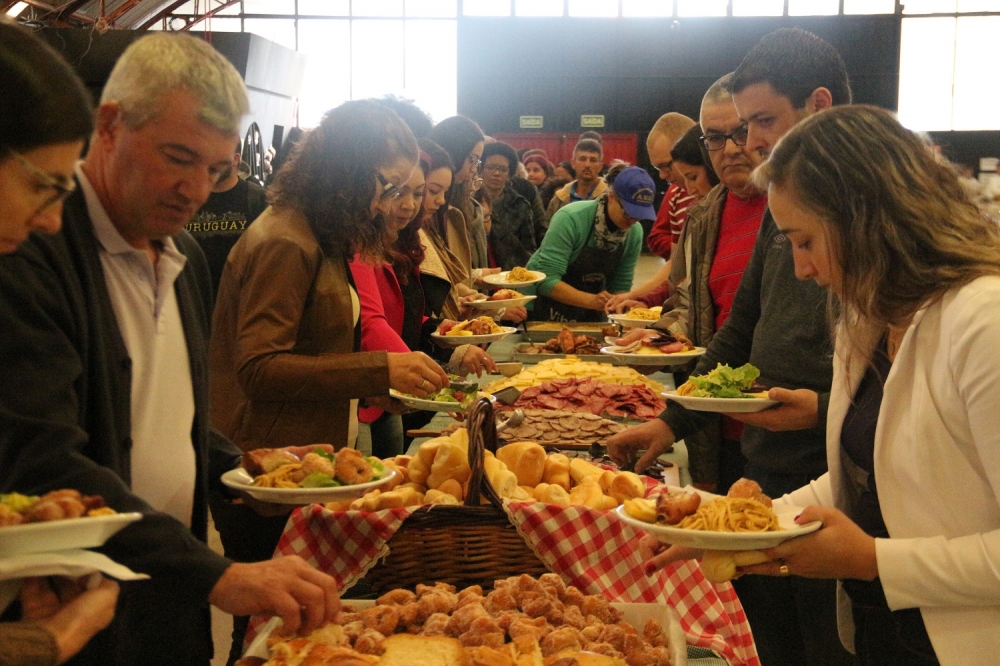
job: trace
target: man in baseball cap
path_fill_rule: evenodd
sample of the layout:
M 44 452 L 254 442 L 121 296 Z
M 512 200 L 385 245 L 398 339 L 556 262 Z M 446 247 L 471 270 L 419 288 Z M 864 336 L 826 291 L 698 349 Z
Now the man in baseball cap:
M 656 219 L 656 213 L 653 206 L 655 191 L 655 185 L 652 179 L 644 169 L 637 167 L 627 167 L 616 177 L 612 185 L 613 197 L 617 201 L 627 217 L 634 221 L 644 220 L 651 221 Z M 617 225 L 619 220 L 614 220 Z

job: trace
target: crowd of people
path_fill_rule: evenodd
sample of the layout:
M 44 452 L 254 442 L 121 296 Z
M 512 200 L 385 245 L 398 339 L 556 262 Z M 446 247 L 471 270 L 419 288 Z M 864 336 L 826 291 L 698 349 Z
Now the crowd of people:
M 568 163 L 492 140 L 472 119 L 456 115 L 435 124 L 413 104 L 397 98 L 351 101 L 331 110 L 297 141 L 264 192 L 239 178 L 239 129 L 250 105 L 237 71 L 206 42 L 184 35 L 151 33 L 125 49 L 94 108 L 72 68 L 23 28 L 0 23 L 0 89 L 0 144 L 0 491 L 34 494 L 70 487 L 145 517 L 109 539 L 101 552 L 151 579 L 82 587 L 30 578 L 0 624 L 0 664 L 206 664 L 212 657 L 209 604 L 235 616 L 230 662 L 238 656 L 249 614 L 280 615 L 290 631 L 314 629 L 340 610 L 336 582 L 296 557 L 271 558 L 287 516 L 279 508 L 230 493 L 219 481 L 245 451 L 323 442 L 388 457 L 404 451 L 405 431 L 427 421 L 389 396 L 389 388 L 424 398 L 449 384 L 449 374 L 494 374 L 495 362 L 480 346 L 440 347 L 430 335 L 443 321 L 468 319 L 486 276 L 521 265 L 545 273 L 533 303 L 497 312 L 498 320 L 597 321 L 637 306 L 663 306 L 656 328 L 684 334 L 707 351 L 690 373 L 752 362 L 778 407 L 753 414 L 708 415 L 671 404 L 659 417 L 609 438 L 609 455 L 641 471 L 679 439 L 686 441 L 694 484 L 716 492 L 747 476 L 778 502 L 807 507 L 797 521 L 822 520 L 823 529 L 766 551 L 768 562 L 743 568 L 735 584 L 764 665 L 989 663 L 1000 647 L 1000 471 L 995 454 L 1000 440 L 1000 228 L 975 208 L 955 172 L 885 110 L 854 104 L 844 62 L 831 44 L 801 29 L 782 29 L 763 38 L 735 69 L 706 90 L 697 120 L 666 112 L 649 131 L 646 148 L 653 168 L 670 184 L 657 214 L 655 182 L 643 167 L 606 164 L 600 135 L 581 135 Z M 667 262 L 650 281 L 633 283 L 644 240 L 641 221 L 653 224 L 645 244 Z M 700 556 L 698 551 L 648 542 L 648 570 Z M 205 545 L 210 511 L 222 538 L 225 557 Z

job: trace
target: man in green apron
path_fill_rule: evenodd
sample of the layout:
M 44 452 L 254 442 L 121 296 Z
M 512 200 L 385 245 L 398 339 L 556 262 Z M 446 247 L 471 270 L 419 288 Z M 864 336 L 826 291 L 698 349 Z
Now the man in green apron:
M 613 293 L 624 292 L 631 288 L 636 262 L 641 249 L 643 233 L 638 221 L 656 219 L 653 204 L 655 186 L 650 176 L 640 167 L 615 168 L 609 172 L 607 178 L 609 189 L 595 200 L 571 203 L 560 209 L 553 218 L 541 245 L 528 262 L 527 269 L 545 272 L 547 278 L 537 285 L 538 298 L 534 303 L 534 319 L 549 321 L 601 321 L 605 320 L 604 304 Z

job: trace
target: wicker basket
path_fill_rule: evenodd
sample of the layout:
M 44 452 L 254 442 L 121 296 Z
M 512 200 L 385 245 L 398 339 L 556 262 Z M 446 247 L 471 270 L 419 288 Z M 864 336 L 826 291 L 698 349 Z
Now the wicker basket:
M 510 522 L 499 498 L 485 474 L 483 464 L 484 450 L 496 451 L 497 436 L 492 403 L 486 399 L 480 399 L 470 412 L 467 424 L 469 432 L 469 460 L 472 473 L 464 506 L 435 505 L 423 507 L 412 514 L 388 542 L 390 554 L 367 573 L 365 580 L 379 593 L 398 588 L 414 588 L 418 583 L 431 584 L 441 581 L 461 587 L 478 585 L 491 589 L 495 580 L 525 573 L 536 576 L 548 571 Z M 489 504 L 480 505 L 480 496 L 487 498 Z

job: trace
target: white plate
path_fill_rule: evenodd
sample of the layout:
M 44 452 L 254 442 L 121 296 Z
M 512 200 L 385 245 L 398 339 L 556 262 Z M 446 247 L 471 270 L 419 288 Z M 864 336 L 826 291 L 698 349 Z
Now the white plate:
M 782 530 L 770 532 L 751 532 L 741 533 L 700 531 L 643 522 L 628 515 L 623 506 L 617 508 L 618 515 L 627 523 L 658 538 L 662 543 L 711 550 L 729 550 L 736 551 L 772 548 L 789 539 L 816 531 L 823 525 L 819 520 L 802 525 L 797 525 L 793 520 L 804 508 L 784 505 L 773 508 Z M 709 493 L 699 492 L 704 502 L 717 496 Z
M 680 396 L 673 392 L 665 392 L 660 394 L 667 399 L 674 401 L 689 410 L 722 413 L 748 413 L 762 411 L 780 403 L 766 398 L 710 398 L 687 396 Z
M 411 409 L 426 411 L 450 413 L 465 413 L 466 410 L 461 409 L 459 403 L 421 399 L 414 396 L 407 395 L 390 388 L 389 391 L 390 396 L 398 400 Z M 484 393 L 480 393 L 480 397 L 487 397 L 494 401 L 493 396 Z
M 436 332 L 431 334 L 432 338 L 450 346 L 459 346 L 465 344 L 479 344 L 496 342 L 518 331 L 515 327 L 501 326 L 503 332 L 485 335 L 470 335 L 466 336 L 456 335 L 441 335 Z
M 0 528 L 0 556 L 5 557 L 22 554 L 53 552 L 72 549 L 100 547 L 106 540 L 129 524 L 142 518 L 142 513 L 121 513 L 104 516 L 99 516 L 31 523 Z
M 513 289 L 538 283 L 545 279 L 546 275 L 539 271 L 529 271 L 535 276 L 533 280 L 514 282 L 508 282 L 509 270 L 498 273 L 485 276 L 482 279 L 484 283 L 492 287 L 503 288 L 511 288 Z
M 497 310 L 510 307 L 522 306 L 537 298 L 535 294 L 517 298 L 491 301 L 487 300 L 472 301 L 470 304 L 474 308 L 482 310 Z
M 630 328 L 646 328 L 656 323 L 659 319 L 654 319 L 650 320 L 646 319 L 638 319 L 630 318 L 627 313 L 625 314 L 609 314 L 608 319 L 625 327 Z
M 272 488 L 256 487 L 252 485 L 253 478 L 244 468 L 236 468 L 222 475 L 221 480 L 227 487 L 244 492 L 258 500 L 272 503 L 302 505 L 352 499 L 363 496 L 368 491 L 388 483 L 395 477 L 396 472 L 388 469 L 383 477 L 363 484 L 326 488 Z
M 626 365 L 636 365 L 663 366 L 680 365 L 705 354 L 705 347 L 697 347 L 692 351 L 665 354 L 661 353 L 655 354 L 621 353 L 612 352 L 608 347 L 603 347 L 600 352 Z
M 676 611 L 671 607 L 663 604 L 645 603 L 613 603 L 609 605 L 623 612 L 623 619 L 641 632 L 648 619 L 654 618 L 667 630 L 670 656 L 669 663 L 673 666 L 688 666 L 686 636 Z M 257 634 L 245 652 L 244 657 L 270 658 L 270 651 L 267 645 L 270 635 L 283 624 L 281 618 L 273 617 L 260 627 Z M 371 600 L 356 600 L 352 599 L 343 601 L 359 611 L 373 607 L 376 603 Z

